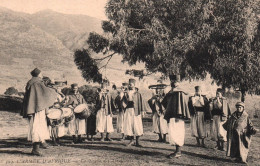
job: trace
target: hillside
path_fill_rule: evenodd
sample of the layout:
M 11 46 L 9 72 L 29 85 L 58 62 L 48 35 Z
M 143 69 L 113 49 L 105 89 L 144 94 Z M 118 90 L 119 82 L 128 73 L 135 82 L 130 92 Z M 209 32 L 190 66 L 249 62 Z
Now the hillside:
M 59 13 L 51 10 L 44 10 L 33 14 L 28 16 L 28 17 L 32 24 L 33 24 L 39 27 L 45 31 L 55 36 L 62 41 L 63 44 L 68 48 L 73 51 L 77 49 L 80 49 L 87 46 L 86 41 L 88 37 L 89 32 L 95 31 L 96 32 L 102 32 L 101 25 L 101 20 L 99 20 L 95 18 L 83 15 L 72 15 Z
M 55 79 L 67 78 L 71 80 L 76 79 L 82 80 L 80 76 L 80 73 L 77 69 L 73 61 L 73 54 L 70 50 L 66 48 L 60 40 L 54 36 L 44 31 L 38 27 L 32 24 L 26 17 L 26 15 L 22 15 L 18 13 L 2 8 L 0 8 L 0 59 L 1 57 L 0 66 L 1 67 L 0 74 L 0 92 L 2 93 L 7 87 L 11 86 L 15 86 L 20 90 L 24 88 L 27 80 L 30 79 L 30 71 L 35 67 L 39 67 L 43 72 L 43 74 Z

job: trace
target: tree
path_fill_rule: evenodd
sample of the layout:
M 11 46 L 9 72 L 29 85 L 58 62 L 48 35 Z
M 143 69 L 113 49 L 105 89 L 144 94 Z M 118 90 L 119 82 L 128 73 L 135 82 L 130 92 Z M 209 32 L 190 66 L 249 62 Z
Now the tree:
M 144 62 L 146 69 L 150 72 L 162 72 L 166 77 L 173 74 L 181 75 L 181 79 L 201 79 L 205 78 L 206 74 L 210 73 L 213 79 L 221 86 L 239 88 L 243 95 L 249 90 L 253 90 L 260 80 L 259 69 L 259 32 L 256 12 L 259 11 L 259 0 L 184 0 L 180 1 L 174 0 L 130 0 L 110 0 L 107 4 L 106 11 L 109 21 L 104 21 L 102 25 L 105 35 L 101 35 L 94 33 L 90 34 L 87 42 L 89 45 L 89 58 L 94 53 L 101 53 L 105 56 L 100 60 L 111 59 L 113 55 L 118 54 L 122 55 L 123 59 L 131 65 L 137 62 Z

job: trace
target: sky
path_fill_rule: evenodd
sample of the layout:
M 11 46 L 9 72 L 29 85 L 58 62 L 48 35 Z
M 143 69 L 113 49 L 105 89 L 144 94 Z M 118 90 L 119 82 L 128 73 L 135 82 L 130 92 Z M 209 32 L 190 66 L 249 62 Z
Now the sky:
M 103 20 L 107 18 L 105 14 L 105 8 L 106 2 L 109 0 L 0 0 L 0 6 L 16 11 L 22 12 L 29 13 L 31 14 L 42 10 L 49 9 L 53 10 L 57 12 L 68 14 L 81 14 L 90 16 L 101 19 Z

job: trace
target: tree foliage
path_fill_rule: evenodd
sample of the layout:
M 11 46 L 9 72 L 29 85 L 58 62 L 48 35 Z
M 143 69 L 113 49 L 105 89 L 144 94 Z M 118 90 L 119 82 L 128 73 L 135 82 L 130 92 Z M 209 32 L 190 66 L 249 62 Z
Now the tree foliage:
M 74 61 L 77 66 L 79 70 L 81 70 L 83 78 L 87 81 L 100 82 L 101 82 L 102 78 L 102 74 L 100 73 L 98 68 L 97 65 L 96 61 L 91 57 L 88 50 L 84 49 L 83 50 L 79 50 L 75 51 L 74 56 Z
M 103 22 L 102 27 L 105 33 L 103 36 L 95 33 L 90 34 L 88 41 L 90 53 L 94 52 L 104 54 L 104 59 L 111 58 L 114 54 L 118 54 L 122 55 L 123 59 L 131 65 L 137 62 L 144 62 L 148 71 L 153 72 L 160 72 L 167 76 L 173 74 L 178 74 L 182 76 L 182 79 L 193 79 L 204 78 L 209 72 L 217 84 L 226 87 L 232 87 L 240 89 L 243 93 L 249 90 L 255 90 L 260 81 L 260 60 L 259 56 L 260 48 L 259 41 L 260 39 L 259 18 L 256 13 L 259 13 L 259 0 L 173 0 L 111 0 L 107 2 L 106 13 L 109 20 Z

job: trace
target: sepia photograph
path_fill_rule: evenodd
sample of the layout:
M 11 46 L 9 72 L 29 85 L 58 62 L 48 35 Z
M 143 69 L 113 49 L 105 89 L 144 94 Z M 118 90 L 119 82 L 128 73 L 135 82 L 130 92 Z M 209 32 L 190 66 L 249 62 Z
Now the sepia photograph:
M 260 14 L 260 0 L 0 0 L 0 166 L 39 166 L 44 165 L 57 166 L 61 165 L 72 166 L 166 166 L 170 165 L 199 166 L 256 166 L 260 165 Z

